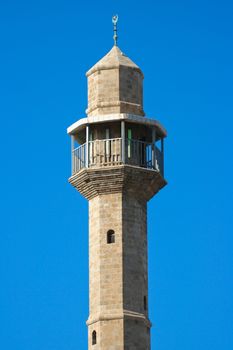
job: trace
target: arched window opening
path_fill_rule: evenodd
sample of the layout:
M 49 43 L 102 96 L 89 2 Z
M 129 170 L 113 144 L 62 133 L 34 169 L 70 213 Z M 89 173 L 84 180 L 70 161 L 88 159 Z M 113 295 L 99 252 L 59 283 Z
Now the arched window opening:
M 97 342 L 97 336 L 96 331 L 93 331 L 92 334 L 92 345 L 95 345 Z
M 107 242 L 108 244 L 115 243 L 115 232 L 113 230 L 109 230 L 107 233 Z
M 144 297 L 144 309 L 146 312 L 147 308 L 147 299 L 145 295 Z

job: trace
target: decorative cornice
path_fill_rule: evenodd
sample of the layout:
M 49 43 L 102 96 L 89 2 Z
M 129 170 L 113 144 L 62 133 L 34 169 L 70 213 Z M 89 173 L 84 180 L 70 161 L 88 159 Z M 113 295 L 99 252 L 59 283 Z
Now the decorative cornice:
M 145 325 L 149 328 L 153 327 L 152 326 L 152 324 L 148 318 L 143 314 L 135 312 L 128 310 L 123 310 L 123 312 L 115 313 L 113 312 L 109 314 L 104 313 L 96 314 L 92 316 L 90 316 L 86 323 L 87 325 L 88 326 L 89 326 L 97 322 L 113 320 L 117 320 L 122 319 L 122 320 L 129 319 L 133 319 L 135 320 L 144 322 Z
M 89 200 L 99 195 L 114 193 L 120 193 L 120 192 L 133 195 L 136 193 L 138 198 L 148 201 L 162 188 L 168 183 L 166 181 L 158 171 L 129 165 L 119 165 L 117 166 L 103 167 L 105 166 L 97 167 L 85 168 L 80 171 L 69 178 L 69 182 L 87 199 Z
M 76 122 L 69 127 L 68 126 L 67 132 L 68 134 L 73 135 L 77 133 L 82 129 L 88 124 L 107 123 L 107 122 L 120 121 L 124 120 L 124 121 L 132 123 L 145 125 L 149 126 L 154 127 L 157 129 L 158 134 L 162 137 L 166 137 L 167 133 L 165 129 L 160 123 L 160 122 L 154 119 L 149 118 L 138 115 L 126 113 L 113 113 L 111 114 L 102 114 L 93 116 L 89 116 L 81 119 Z
M 98 102 L 94 105 L 86 109 L 86 113 L 89 117 L 94 110 L 107 108 L 116 107 L 125 108 L 129 109 L 130 107 L 135 110 L 139 110 L 137 111 L 141 113 L 138 115 L 143 117 L 145 114 L 142 108 L 142 106 L 143 105 L 130 102 L 122 101 L 116 100 L 118 101 L 105 102 L 107 101 L 102 102 Z
M 116 63 L 108 64 L 102 64 L 101 66 L 97 65 L 90 69 L 86 74 L 87 78 L 88 77 L 93 74 L 97 72 L 105 70 L 118 69 L 118 70 L 122 68 L 121 67 L 128 68 L 126 69 L 137 71 L 144 79 L 144 76 L 140 68 L 135 66 L 129 67 L 131 66 L 127 66 L 121 65 L 117 62 Z

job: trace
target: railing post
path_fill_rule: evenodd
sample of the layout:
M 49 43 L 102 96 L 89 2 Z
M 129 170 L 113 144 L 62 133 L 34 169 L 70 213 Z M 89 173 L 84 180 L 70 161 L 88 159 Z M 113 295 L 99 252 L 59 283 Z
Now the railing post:
M 123 164 L 125 164 L 125 121 L 121 121 L 121 159 Z
M 162 160 L 162 171 L 161 172 L 164 177 L 164 140 L 165 139 L 161 138 L 161 152 L 162 158 L 161 156 Z
M 75 163 L 74 165 L 75 161 L 74 148 L 74 135 L 71 135 L 71 168 L 72 176 L 75 170 Z
M 89 125 L 86 125 L 86 148 L 85 152 L 86 150 L 85 159 L 85 165 L 87 169 L 89 166 Z
M 156 165 L 156 151 L 155 147 L 156 137 L 156 130 L 154 126 L 152 129 L 152 168 L 155 169 Z

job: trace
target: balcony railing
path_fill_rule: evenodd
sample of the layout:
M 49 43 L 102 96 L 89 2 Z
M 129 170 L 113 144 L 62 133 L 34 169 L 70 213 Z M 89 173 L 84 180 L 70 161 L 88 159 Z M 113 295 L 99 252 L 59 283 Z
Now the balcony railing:
M 159 171 L 163 176 L 163 152 L 159 148 L 152 144 L 143 141 L 126 139 L 124 145 L 122 145 L 122 138 L 117 138 L 111 139 L 88 141 L 88 150 L 86 142 L 72 151 L 72 174 L 79 172 L 82 168 L 89 167 L 98 167 L 111 166 L 123 164 L 127 164 L 155 170 Z

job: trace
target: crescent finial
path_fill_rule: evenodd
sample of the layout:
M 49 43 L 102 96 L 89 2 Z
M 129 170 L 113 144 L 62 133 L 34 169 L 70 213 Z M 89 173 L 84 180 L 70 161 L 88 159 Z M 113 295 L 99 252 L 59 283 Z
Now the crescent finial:
M 114 34 L 113 38 L 114 42 L 114 45 L 117 46 L 117 38 L 118 40 L 117 32 L 117 28 L 118 16 L 117 14 L 112 17 L 112 21 L 114 28 Z

